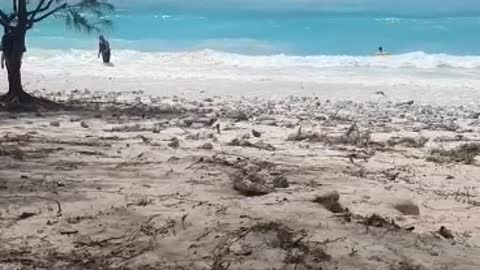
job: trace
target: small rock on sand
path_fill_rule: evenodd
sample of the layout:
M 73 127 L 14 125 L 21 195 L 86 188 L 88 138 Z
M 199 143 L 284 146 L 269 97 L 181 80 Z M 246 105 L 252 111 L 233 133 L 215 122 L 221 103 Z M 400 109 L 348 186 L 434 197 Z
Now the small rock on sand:
M 211 150 L 213 149 L 213 145 L 210 143 L 206 143 L 204 144 L 198 148 L 206 150 Z
M 327 193 L 316 196 L 314 200 L 313 201 L 320 204 L 326 208 L 328 210 L 334 213 L 340 213 L 345 212 L 345 210 L 341 205 L 339 202 L 340 195 L 337 191 L 333 191 Z
M 419 208 L 414 202 L 410 201 L 401 201 L 394 204 L 393 207 L 400 212 L 405 215 L 416 215 L 416 216 L 420 215 L 420 210 Z
M 281 175 L 282 176 L 278 176 L 273 179 L 273 184 L 275 188 L 288 188 L 289 186 L 288 180 L 285 176 Z
M 441 226 L 441 227 L 438 232 L 440 235 L 446 239 L 453 239 L 454 237 L 453 232 L 448 229 L 444 226 Z
M 168 143 L 168 146 L 175 149 L 179 147 L 180 142 L 179 142 L 178 138 L 174 137 L 174 139 L 173 137 L 170 143 Z
M 60 127 L 60 122 L 58 121 L 51 121 L 50 124 L 50 126 L 56 127 Z
M 245 176 L 238 174 L 234 176 L 233 175 L 234 189 L 246 196 L 259 196 L 268 194 L 275 191 L 274 188 L 267 185 L 267 181 L 261 176 L 256 174 Z

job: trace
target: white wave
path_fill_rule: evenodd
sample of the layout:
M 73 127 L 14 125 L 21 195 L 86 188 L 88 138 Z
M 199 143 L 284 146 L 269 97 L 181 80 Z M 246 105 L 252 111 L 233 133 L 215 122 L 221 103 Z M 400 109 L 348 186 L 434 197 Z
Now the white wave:
M 401 19 L 396 17 L 387 17 L 385 18 L 376 18 L 375 20 L 378 22 L 383 22 L 389 24 L 393 24 L 397 23 L 401 21 Z
M 54 50 L 32 49 L 25 56 L 23 69 L 31 72 L 47 74 L 66 74 L 119 77 L 151 77 L 168 72 L 175 75 L 187 72 L 200 74 L 204 71 L 210 72 L 215 71 L 226 76 L 239 69 L 246 70 L 294 70 L 299 69 L 305 71 L 329 68 L 351 68 L 430 69 L 480 69 L 480 56 L 457 56 L 442 54 L 427 54 L 423 52 L 414 52 L 400 55 L 382 56 L 330 56 L 326 55 L 314 56 L 291 56 L 287 55 L 251 56 L 227 53 L 210 50 L 204 50 L 189 52 L 141 52 L 130 50 L 114 50 L 112 58 L 115 66 L 106 73 L 105 68 L 97 57 L 95 51 L 79 50 Z M 227 69 L 230 73 L 226 73 Z

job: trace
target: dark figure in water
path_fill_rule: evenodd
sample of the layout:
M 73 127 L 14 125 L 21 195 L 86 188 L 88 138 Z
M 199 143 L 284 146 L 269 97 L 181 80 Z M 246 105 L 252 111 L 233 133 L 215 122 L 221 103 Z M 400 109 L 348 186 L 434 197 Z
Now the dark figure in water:
M 379 47 L 378 50 L 378 54 L 383 54 L 384 52 L 383 51 L 383 47 Z
M 110 62 L 111 51 L 109 42 L 101 35 L 99 38 L 99 48 L 98 57 L 102 56 L 103 62 L 103 63 L 107 64 L 111 63 Z

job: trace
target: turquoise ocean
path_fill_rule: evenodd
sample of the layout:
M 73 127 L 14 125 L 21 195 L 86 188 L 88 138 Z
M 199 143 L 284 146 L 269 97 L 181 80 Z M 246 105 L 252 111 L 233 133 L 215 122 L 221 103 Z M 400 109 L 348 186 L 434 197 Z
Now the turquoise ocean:
M 480 0 L 401 0 L 243 0 L 190 0 L 112 0 L 117 7 L 116 13 L 108 15 L 114 22 L 113 28 L 102 31 L 110 41 L 114 51 L 113 57 L 119 61 L 154 59 L 156 54 L 198 53 L 209 61 L 233 62 L 245 65 L 304 65 L 316 67 L 345 66 L 367 66 L 443 68 L 447 67 L 464 68 L 480 68 Z M 97 33 L 79 33 L 68 29 L 60 19 L 51 19 L 32 29 L 28 36 L 29 55 L 33 60 L 43 58 L 58 61 L 74 61 L 88 57 L 97 46 Z M 387 60 L 377 61 L 374 56 L 379 45 L 394 56 Z M 54 58 L 61 52 L 62 58 Z

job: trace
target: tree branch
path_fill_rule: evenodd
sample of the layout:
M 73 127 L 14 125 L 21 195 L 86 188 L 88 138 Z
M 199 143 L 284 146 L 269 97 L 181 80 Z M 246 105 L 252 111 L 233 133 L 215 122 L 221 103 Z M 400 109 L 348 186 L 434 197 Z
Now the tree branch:
M 8 24 L 9 20 L 8 14 L 7 16 L 3 11 L 3 10 L 0 9 L 0 24 L 5 27 L 8 27 L 9 23 Z
M 27 13 L 30 15 L 31 15 L 30 20 L 33 20 L 35 16 L 39 13 L 47 11 L 51 6 L 55 0 L 49 0 L 49 2 L 44 7 L 44 4 L 46 0 L 41 0 L 37 6 L 37 8 L 33 11 Z
M 43 5 L 46 0 L 40 0 L 38 3 L 38 4 L 34 11 L 28 12 L 28 15 L 31 15 L 30 19 L 32 19 L 35 15 L 36 14 L 39 12 Z
M 67 6 L 66 2 L 65 4 L 59 6 L 55 8 L 49 12 L 43 15 L 36 19 L 33 19 L 32 22 L 33 23 L 39 22 L 49 17 L 59 11 L 66 8 Z

